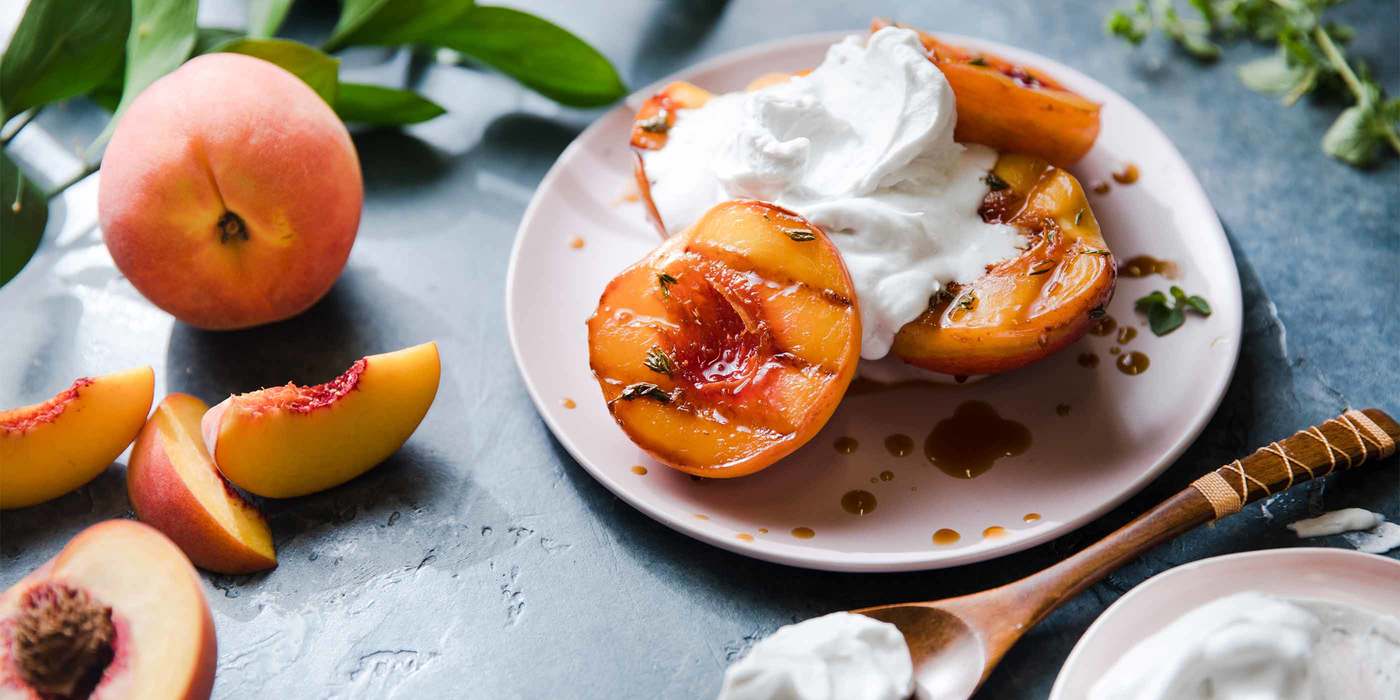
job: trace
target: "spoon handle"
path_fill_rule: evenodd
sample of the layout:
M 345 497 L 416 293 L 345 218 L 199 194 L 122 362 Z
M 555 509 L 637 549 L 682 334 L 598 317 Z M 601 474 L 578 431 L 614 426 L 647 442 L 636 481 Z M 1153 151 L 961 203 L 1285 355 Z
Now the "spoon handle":
M 1379 409 L 1351 410 L 1258 450 L 1202 476 L 1180 492 L 1089 547 L 1050 568 L 1002 588 L 1029 608 L 1022 611 L 1029 614 L 1029 628 L 1062 603 L 1151 547 L 1203 523 L 1237 512 L 1247 503 L 1302 482 L 1393 454 L 1400 436 L 1400 424 Z

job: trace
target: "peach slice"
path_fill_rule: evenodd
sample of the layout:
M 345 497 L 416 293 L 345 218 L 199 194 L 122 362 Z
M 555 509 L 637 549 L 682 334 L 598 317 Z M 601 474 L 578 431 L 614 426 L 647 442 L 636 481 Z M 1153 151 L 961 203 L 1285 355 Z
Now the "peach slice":
M 0 510 L 29 506 L 61 496 L 89 482 L 109 466 L 133 440 L 144 423 L 153 398 L 154 374 L 149 366 L 97 377 L 76 379 L 72 386 L 42 403 L 0 412 Z
M 736 477 L 762 470 L 804 444 L 827 422 L 854 375 L 859 356 L 860 326 L 851 280 L 837 249 L 819 228 L 788 211 L 764 202 L 741 200 L 717 204 L 694 225 L 612 280 L 588 323 L 591 366 L 613 416 L 633 442 L 660 461 L 684 472 L 711 477 Z
M 216 664 L 216 639 L 212 617 L 197 573 L 177 547 L 154 528 L 129 520 L 110 520 L 89 527 L 73 538 L 55 557 L 0 595 L 0 697 L 38 700 L 57 698 L 162 698 L 196 700 L 211 696 Z
M 1020 256 L 994 265 L 982 278 L 935 298 L 929 309 L 898 332 L 892 351 L 908 363 L 938 372 L 959 375 L 1005 372 L 1044 358 L 1080 338 L 1111 299 L 1116 279 L 1116 265 L 1078 180 L 1067 172 L 1035 157 L 1003 154 L 992 171 L 1004 186 L 989 192 L 980 211 L 985 220 L 1010 224 L 1024 232 L 1030 245 Z
M 277 564 L 269 526 L 259 510 L 234 489 L 217 470 L 201 436 L 201 419 L 209 408 L 202 400 L 186 394 L 174 393 L 163 399 L 138 437 L 127 470 L 128 495 L 138 517 L 170 537 L 198 567 L 218 573 L 241 574 L 273 568 Z
M 440 379 L 440 361 L 436 343 L 431 342 L 393 352 L 361 358 L 338 378 L 321 385 L 304 387 L 291 384 L 233 396 L 211 409 L 202 420 L 203 437 L 221 473 L 236 485 L 261 497 L 284 498 L 310 494 L 342 484 L 372 468 L 401 447 L 419 425 L 435 398 Z

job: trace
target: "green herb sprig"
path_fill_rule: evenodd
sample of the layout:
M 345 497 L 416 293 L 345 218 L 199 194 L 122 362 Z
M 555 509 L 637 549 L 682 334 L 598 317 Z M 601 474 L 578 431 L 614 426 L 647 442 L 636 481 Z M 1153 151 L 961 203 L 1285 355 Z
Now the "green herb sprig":
M 1363 62 L 1349 60 L 1342 48 L 1354 33 L 1350 27 L 1324 20 L 1324 11 L 1346 0 L 1188 0 L 1197 16 L 1183 18 L 1174 0 L 1137 0 L 1132 7 L 1109 14 L 1106 31 L 1137 46 L 1156 29 L 1198 60 L 1212 61 L 1221 55 L 1221 42 L 1245 39 L 1278 47 L 1273 55 L 1247 63 L 1238 70 L 1241 81 L 1252 90 L 1279 96 L 1286 106 L 1311 93 L 1342 95 L 1351 102 L 1324 134 L 1320 143 L 1326 154 L 1357 167 L 1373 164 L 1388 149 L 1400 155 L 1400 99 L 1387 97 L 1382 86 L 1371 77 Z
M 1187 309 L 1193 310 L 1202 316 L 1210 316 L 1212 312 L 1210 305 L 1204 298 L 1198 295 L 1187 295 L 1179 286 L 1172 286 L 1169 291 L 1170 297 L 1160 291 L 1155 291 L 1136 300 L 1135 305 L 1136 310 L 1146 313 L 1152 332 L 1158 336 L 1163 336 L 1172 332 L 1184 324 Z
M 663 350 L 659 347 L 654 346 L 649 351 L 644 359 L 644 363 L 647 368 L 654 372 L 670 376 L 675 372 L 675 364 L 671 357 Z
M 643 382 L 627 385 L 616 399 L 628 401 L 644 398 L 649 398 L 662 403 L 670 403 L 671 395 L 655 384 Z

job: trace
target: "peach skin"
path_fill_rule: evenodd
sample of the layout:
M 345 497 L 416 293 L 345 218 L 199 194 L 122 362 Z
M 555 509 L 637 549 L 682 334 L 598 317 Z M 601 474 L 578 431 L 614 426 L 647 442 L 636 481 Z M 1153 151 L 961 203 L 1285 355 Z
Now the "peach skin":
M 0 595 L 0 697 L 33 700 L 56 698 L 102 698 L 106 700 L 158 698 L 205 700 L 212 692 L 217 654 L 214 625 L 198 574 L 175 545 L 150 526 L 127 520 L 109 520 L 82 530 L 52 559 Z
M 661 462 L 691 474 L 718 478 L 742 476 L 764 469 L 807 442 L 828 421 L 854 375 L 858 363 L 861 332 L 852 283 L 840 254 L 821 229 L 785 209 L 759 201 L 737 200 L 715 205 L 689 230 L 666 241 L 650 255 L 621 273 L 607 286 L 588 325 L 591 367 L 612 415 L 633 442 Z
M 150 301 L 182 321 L 206 329 L 235 329 L 281 320 L 302 312 L 329 291 L 347 261 L 359 224 L 363 197 L 361 173 L 355 148 L 344 125 L 322 98 L 297 77 L 270 62 L 240 54 L 214 53 L 196 57 L 142 91 L 121 118 L 103 158 L 98 213 L 106 244 L 121 273 Z
M 133 440 L 145 421 L 153 397 L 154 377 L 151 367 L 143 367 L 93 378 L 80 378 L 69 388 L 42 403 L 0 412 L 0 509 L 18 508 L 37 504 L 65 494 L 89 482 L 109 466 Z
M 127 471 L 128 496 L 140 520 L 157 528 L 175 542 L 197 567 L 218 573 L 243 574 L 273 568 L 277 563 L 269 526 L 261 513 L 226 481 L 216 468 L 202 439 L 200 421 L 209 408 L 202 400 L 178 392 L 164 398 L 136 440 Z
M 211 409 L 202 420 L 203 437 L 219 469 L 232 483 L 256 495 L 277 498 L 300 496 L 331 488 L 359 476 L 398 450 L 419 425 L 435 398 L 441 372 L 437 345 L 431 342 L 358 360 L 338 378 L 324 384 L 304 387 L 291 384 L 233 396 Z

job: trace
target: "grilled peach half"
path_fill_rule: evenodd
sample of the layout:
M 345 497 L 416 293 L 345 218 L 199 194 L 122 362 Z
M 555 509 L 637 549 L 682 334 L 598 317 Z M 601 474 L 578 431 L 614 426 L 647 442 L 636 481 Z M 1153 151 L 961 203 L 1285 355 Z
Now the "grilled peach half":
M 775 205 L 739 199 L 715 205 L 689 230 L 672 238 L 609 282 L 588 325 L 591 366 L 612 415 L 632 441 L 659 461 L 685 472 L 708 477 L 737 477 L 757 472 L 797 449 L 819 431 L 832 414 L 853 377 L 858 362 L 861 331 L 851 280 L 838 251 L 819 228 Z
M 980 212 L 985 221 L 1011 224 L 1023 232 L 1029 245 L 1020 256 L 992 266 L 985 275 L 970 284 L 936 296 L 928 310 L 897 333 L 892 352 L 910 364 L 938 372 L 959 375 L 1007 372 L 1047 356 L 1080 338 L 1112 297 L 1117 269 L 1079 182 L 1071 174 L 1036 157 L 1003 154 L 993 169 L 995 188 L 988 193 Z

